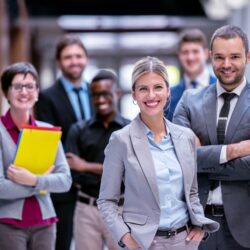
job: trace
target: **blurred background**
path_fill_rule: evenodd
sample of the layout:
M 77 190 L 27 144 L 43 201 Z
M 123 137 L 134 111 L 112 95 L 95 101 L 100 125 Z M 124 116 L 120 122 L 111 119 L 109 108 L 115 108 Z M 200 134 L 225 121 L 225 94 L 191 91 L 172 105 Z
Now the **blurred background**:
M 206 34 L 209 40 L 215 29 L 225 24 L 239 25 L 250 36 L 250 0 L 244 0 L 153 0 L 62 0 L 58 1 L 52 0 L 0 0 L 0 71 L 9 64 L 19 61 L 29 61 L 34 64 L 40 74 L 40 88 L 44 89 L 53 84 L 58 73 L 54 57 L 55 45 L 62 34 L 67 33 L 75 33 L 81 37 L 89 53 L 89 63 L 83 77 L 90 81 L 98 68 L 113 68 L 119 75 L 119 83 L 123 93 L 120 102 L 120 108 L 123 115 L 129 118 L 133 117 L 136 111 L 131 109 L 132 103 L 130 95 L 131 77 L 132 66 L 137 59 L 147 55 L 160 57 L 167 64 L 171 84 L 178 82 L 181 72 L 176 54 L 176 45 L 179 32 L 186 28 L 201 28 Z M 1 93 L 0 98 L 0 112 L 3 113 L 8 107 Z M 250 75 L 249 68 L 246 75 Z

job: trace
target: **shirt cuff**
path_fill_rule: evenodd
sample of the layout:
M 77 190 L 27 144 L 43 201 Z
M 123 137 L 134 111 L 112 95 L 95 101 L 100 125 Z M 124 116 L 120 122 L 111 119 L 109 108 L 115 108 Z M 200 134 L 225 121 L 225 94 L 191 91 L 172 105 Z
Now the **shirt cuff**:
M 228 162 L 227 157 L 227 145 L 223 145 L 221 149 L 220 158 L 220 164 L 222 164 Z

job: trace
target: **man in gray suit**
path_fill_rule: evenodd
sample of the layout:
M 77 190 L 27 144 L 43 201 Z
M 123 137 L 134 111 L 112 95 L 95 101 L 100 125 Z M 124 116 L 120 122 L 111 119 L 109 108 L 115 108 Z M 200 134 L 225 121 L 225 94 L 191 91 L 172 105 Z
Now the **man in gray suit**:
M 205 215 L 215 220 L 221 224 L 220 230 L 211 236 L 207 241 L 200 245 L 200 249 L 205 250 L 225 250 L 232 249 L 237 250 L 250 249 L 250 146 L 250 85 L 246 80 L 244 76 L 245 68 L 250 59 L 247 36 L 239 27 L 233 26 L 224 26 L 215 31 L 212 37 L 210 46 L 213 69 L 218 79 L 217 84 L 208 87 L 200 91 L 189 90 L 185 92 L 175 112 L 173 121 L 178 124 L 191 128 L 197 136 L 197 142 L 198 146 L 197 151 L 198 171 L 199 193 L 201 201 L 205 209 Z

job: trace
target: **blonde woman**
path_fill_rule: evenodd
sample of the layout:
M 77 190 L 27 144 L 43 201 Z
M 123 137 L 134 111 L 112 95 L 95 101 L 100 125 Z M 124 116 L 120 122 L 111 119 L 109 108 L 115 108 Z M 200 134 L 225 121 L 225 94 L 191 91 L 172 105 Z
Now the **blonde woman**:
M 146 57 L 136 62 L 132 75 L 132 92 L 133 98 L 137 103 L 141 113 L 127 126 L 119 131 L 114 132 L 106 149 L 100 193 L 98 204 L 103 219 L 109 229 L 120 246 L 127 249 L 174 250 L 196 250 L 205 233 L 215 232 L 219 227 L 218 223 L 204 217 L 203 209 L 200 203 L 198 196 L 196 173 L 196 160 L 195 137 L 191 130 L 171 123 L 164 118 L 163 109 L 170 95 L 168 77 L 164 63 L 155 57 Z M 125 186 L 124 205 L 121 213 L 118 208 L 118 201 L 122 181 Z

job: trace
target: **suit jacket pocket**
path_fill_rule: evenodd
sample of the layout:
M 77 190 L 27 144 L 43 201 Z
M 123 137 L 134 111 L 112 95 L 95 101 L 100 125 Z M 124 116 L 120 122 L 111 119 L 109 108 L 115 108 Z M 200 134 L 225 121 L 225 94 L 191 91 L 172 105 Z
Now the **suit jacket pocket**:
M 132 213 L 124 212 L 123 215 L 124 222 L 127 223 L 142 225 L 145 225 L 147 221 L 148 217 L 148 216 L 145 215 Z

